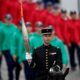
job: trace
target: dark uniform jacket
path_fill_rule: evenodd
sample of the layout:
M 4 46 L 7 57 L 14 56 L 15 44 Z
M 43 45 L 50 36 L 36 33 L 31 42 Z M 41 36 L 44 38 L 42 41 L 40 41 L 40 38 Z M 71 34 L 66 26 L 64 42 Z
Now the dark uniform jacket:
M 31 65 L 36 72 L 40 75 L 42 75 L 48 73 L 49 69 L 54 65 L 52 64 L 56 65 L 59 65 L 62 70 L 62 64 L 61 51 L 60 52 L 59 48 L 57 48 L 51 45 L 47 46 L 43 45 L 42 46 L 34 50 L 33 55 L 33 57 Z

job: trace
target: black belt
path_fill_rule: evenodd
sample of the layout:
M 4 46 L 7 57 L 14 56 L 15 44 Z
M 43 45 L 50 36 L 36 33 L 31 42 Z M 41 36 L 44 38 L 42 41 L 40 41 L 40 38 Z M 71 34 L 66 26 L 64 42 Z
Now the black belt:
M 40 71 L 36 71 L 36 74 L 37 76 L 48 75 L 48 71 L 44 71 L 42 70 Z

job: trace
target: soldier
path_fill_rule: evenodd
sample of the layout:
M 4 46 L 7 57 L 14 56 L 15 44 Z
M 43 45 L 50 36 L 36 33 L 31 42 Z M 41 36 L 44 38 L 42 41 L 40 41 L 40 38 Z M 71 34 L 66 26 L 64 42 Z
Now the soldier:
M 28 32 L 29 34 L 32 33 L 32 26 L 31 22 L 26 22 L 25 24 Z
M 60 32 L 62 36 L 62 39 L 61 40 L 66 44 L 68 44 L 66 38 L 67 37 L 66 34 L 67 36 L 66 30 L 69 19 L 68 20 L 67 11 L 65 10 L 61 10 L 61 14 L 60 25 Z M 63 32 L 62 30 L 63 28 Z
M 44 5 L 42 0 L 38 0 L 37 3 L 37 7 L 33 12 L 31 18 L 31 22 L 33 27 L 33 31 L 35 31 L 35 26 L 36 22 L 41 21 L 42 23 L 43 13 L 45 12 Z M 40 16 L 39 17 L 39 15 L 40 15 Z
M 33 2 L 33 0 L 27 0 L 27 6 L 28 10 L 27 15 L 27 21 L 30 21 L 32 14 L 36 8 L 37 7 L 36 2 Z
M 61 53 L 60 49 L 55 47 L 50 44 L 50 42 L 52 39 L 52 32 L 53 30 L 49 28 L 46 28 L 41 30 L 44 42 L 42 45 L 43 46 L 41 46 L 36 49 L 34 49 L 32 57 L 32 64 L 31 65 L 36 74 L 35 76 L 35 80 L 47 80 L 48 73 L 50 68 L 51 68 L 54 63 L 55 67 L 57 65 L 61 70 L 62 68 L 62 62 Z
M 53 38 L 50 43 L 54 46 L 56 47 L 59 47 L 61 51 L 62 54 L 62 61 L 64 66 L 67 66 L 68 65 L 68 56 L 67 56 L 67 52 L 65 48 L 64 43 L 55 35 L 55 28 L 53 32 Z M 42 26 L 40 27 L 39 25 L 40 25 L 39 22 L 37 22 L 38 25 L 36 27 L 37 30 L 36 30 L 37 32 L 33 34 L 33 37 L 30 38 L 30 42 L 32 45 L 31 45 L 31 50 L 33 52 L 33 49 L 35 49 L 39 47 L 43 44 L 44 41 L 43 42 L 42 35 L 41 35 L 41 30 L 43 28 Z M 50 24 L 49 27 L 52 27 Z M 39 26 L 39 27 L 38 26 Z
M 53 38 L 50 43 L 54 46 L 60 48 L 62 55 L 62 60 L 64 71 L 66 69 L 69 63 L 68 61 L 68 57 L 66 49 L 64 43 L 62 42 L 63 41 L 59 39 L 55 34 L 55 30 L 54 28 L 53 34 Z M 52 26 L 51 25 L 51 27 L 52 27 Z
M 47 4 L 46 10 L 43 14 L 42 21 L 44 24 L 45 27 L 47 17 L 52 14 L 53 14 L 53 6 L 52 2 L 48 1 L 50 2 L 47 2 L 46 6 Z
M 28 63 L 27 58 L 28 58 L 26 54 L 27 50 L 24 45 L 24 41 L 22 31 L 22 21 L 20 21 L 18 25 L 19 31 L 19 47 L 18 52 L 19 50 L 18 54 L 19 52 L 19 62 L 21 65 L 22 67 L 23 65 L 25 76 L 25 80 L 33 80 L 32 71 Z M 31 23 L 28 23 L 27 21 L 26 26 L 28 29 L 29 32 L 29 27 L 31 27 Z M 26 33 L 26 35 L 27 35 L 27 34 Z
M 13 43 L 12 36 L 17 30 L 17 27 L 13 24 L 12 23 L 12 16 L 10 14 L 6 14 L 5 17 L 4 21 L 5 21 L 3 30 L 1 31 L 2 39 L 1 37 L 2 41 L 1 39 L 2 43 L 1 41 L 2 47 L 1 45 L 2 52 L 6 60 L 7 65 L 8 69 L 8 72 L 9 80 L 13 80 L 13 72 L 15 61 L 15 57 L 11 52 L 11 44 Z
M 35 49 L 39 47 L 43 44 L 43 38 L 42 40 L 41 30 L 43 27 L 43 23 L 39 21 L 38 22 L 37 21 L 35 25 L 36 33 L 35 31 L 30 39 L 30 44 L 31 50 L 33 53 L 33 49 Z
M 42 22 L 37 22 L 35 26 L 36 28 L 36 32 L 32 34 L 33 35 L 29 38 L 30 42 L 31 54 L 32 52 L 31 56 L 33 53 L 33 49 L 35 49 L 39 47 L 43 44 L 44 41 L 43 41 L 41 33 L 41 28 L 42 30 L 43 26 Z M 63 43 L 55 34 L 55 30 L 54 28 L 53 34 L 53 38 L 50 43 L 54 46 L 57 47 L 59 47 L 61 51 L 62 55 L 62 60 L 64 68 L 64 71 L 68 65 L 68 59 L 67 52 Z M 51 24 L 50 27 L 52 27 Z
M 1 75 L 1 68 L 2 56 L 2 48 L 1 50 L 2 42 L 2 31 L 4 27 L 4 26 L 3 22 L 0 22 L 0 80 L 2 80 Z
M 46 21 L 45 25 L 47 25 L 45 26 L 52 25 L 55 27 L 56 34 L 61 40 L 62 38 L 62 36 L 60 30 L 61 26 L 60 28 L 60 16 L 61 18 L 60 12 L 60 8 L 58 4 L 54 4 L 52 13 L 50 14 L 52 15 L 47 16 L 45 23 Z
M 66 20 L 67 18 L 68 20 L 67 10 L 63 9 L 61 11 L 61 17 Z
M 80 65 L 80 59 L 79 54 L 78 50 L 79 52 L 79 47 L 78 46 L 80 45 L 79 38 L 78 29 L 77 31 L 78 27 L 78 24 L 77 15 L 76 11 L 71 11 L 70 13 L 71 19 L 69 21 L 67 28 L 68 34 L 66 34 L 70 36 L 67 36 L 69 41 L 68 47 L 69 51 L 69 55 L 70 59 L 71 68 L 73 71 L 76 70 L 76 65 L 77 67 L 75 60 L 75 48 L 77 50 L 77 54 L 79 62 Z M 74 36 L 73 37 L 73 35 L 74 35 Z
M 21 44 L 20 41 L 21 38 L 19 29 L 18 28 L 17 32 L 12 35 L 12 39 L 13 41 L 11 45 L 11 52 L 14 56 L 14 58 L 13 58 L 15 62 L 15 80 L 19 80 L 20 73 L 22 66 L 20 64 L 19 59 L 20 61 L 19 56 L 20 44 Z
M 78 29 L 78 34 L 80 35 L 80 14 L 79 12 L 79 16 L 78 23 L 79 25 L 77 29 Z M 80 57 L 80 55 L 80 44 L 77 46 L 79 47 L 78 51 Z M 79 37 L 79 41 L 80 43 L 80 36 Z M 79 70 L 80 68 L 80 63 L 79 64 Z M 79 62 L 80 60 L 80 58 L 79 56 Z

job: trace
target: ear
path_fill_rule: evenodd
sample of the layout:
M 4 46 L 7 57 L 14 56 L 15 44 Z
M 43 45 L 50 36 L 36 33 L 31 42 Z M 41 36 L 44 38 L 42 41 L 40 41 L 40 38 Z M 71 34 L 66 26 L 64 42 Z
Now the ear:
M 69 69 L 68 67 L 63 75 L 64 78 L 68 75 L 69 71 Z
M 52 34 L 55 35 L 55 31 L 53 31 Z

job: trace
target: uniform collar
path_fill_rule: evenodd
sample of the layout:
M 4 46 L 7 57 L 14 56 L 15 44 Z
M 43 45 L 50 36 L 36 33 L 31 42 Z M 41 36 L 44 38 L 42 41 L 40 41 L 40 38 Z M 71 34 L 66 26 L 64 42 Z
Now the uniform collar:
M 43 43 L 43 47 L 46 48 L 50 48 L 52 45 L 51 44 L 47 46 L 44 44 Z

